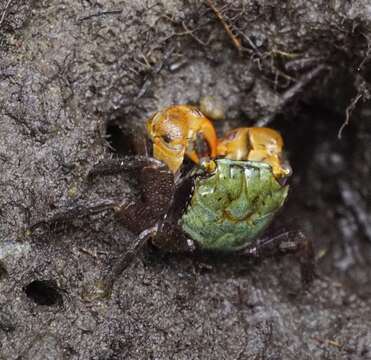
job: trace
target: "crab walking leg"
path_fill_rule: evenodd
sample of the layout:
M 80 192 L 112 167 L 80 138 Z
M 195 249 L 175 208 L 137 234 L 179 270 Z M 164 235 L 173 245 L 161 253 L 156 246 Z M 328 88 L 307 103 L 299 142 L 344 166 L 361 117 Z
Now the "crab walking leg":
M 107 159 L 95 165 L 90 171 L 87 178 L 92 178 L 97 176 L 112 175 L 127 172 L 134 171 L 138 171 L 148 166 L 161 167 L 165 165 L 160 161 L 150 157 L 136 155 L 134 156 L 128 156 L 118 159 Z
M 132 156 L 119 159 L 104 161 L 94 167 L 89 173 L 89 177 L 101 175 L 108 175 L 127 172 L 134 171 L 139 182 L 140 196 L 134 201 L 128 202 L 124 200 L 122 203 L 115 207 L 116 214 L 122 224 L 136 235 L 138 235 L 143 231 L 157 224 L 160 219 L 166 214 L 171 203 L 175 187 L 174 180 L 174 176 L 164 162 L 150 157 L 136 156 Z
M 60 224 L 70 222 L 76 219 L 79 219 L 110 210 L 114 211 L 119 205 L 122 200 L 120 202 L 116 200 L 109 199 L 93 203 L 79 204 L 75 206 L 66 209 L 62 211 L 57 213 L 49 218 L 43 219 L 31 225 L 29 228 L 30 231 L 33 231 L 43 226 L 51 226 Z
M 301 270 L 301 275 L 303 283 L 308 284 L 313 281 L 315 274 L 315 266 L 314 251 L 312 241 L 306 238 L 302 232 L 298 231 L 288 231 L 273 237 L 257 240 L 254 246 L 247 248 L 243 251 L 243 255 L 252 256 L 258 258 L 262 258 L 268 256 L 291 254 L 297 255 L 299 259 Z
M 141 171 L 140 181 L 143 195 L 142 196 L 143 200 L 139 200 L 135 202 L 130 202 L 128 198 L 114 199 L 106 199 L 93 203 L 78 204 L 55 214 L 49 218 L 40 220 L 29 227 L 29 230 L 32 231 L 43 226 L 56 226 L 60 224 L 67 223 L 77 219 L 88 217 L 92 215 L 111 210 L 118 214 L 121 218 L 128 214 L 128 219 L 123 221 L 125 226 L 128 222 L 130 230 L 137 229 L 135 222 L 139 219 L 132 218 L 139 214 L 141 209 L 149 209 L 152 203 L 160 203 L 161 196 L 157 200 L 156 195 L 159 190 L 156 187 L 161 179 L 162 174 L 171 175 L 168 182 L 171 186 L 173 182 L 173 176 L 168 171 L 165 164 L 155 159 L 141 156 L 131 156 L 125 158 L 114 160 L 107 160 L 95 166 L 87 176 L 92 177 L 100 175 L 108 175 L 131 171 Z M 153 218 L 157 216 L 158 211 L 163 211 L 164 203 L 160 210 L 158 205 L 151 214 Z M 171 188 L 162 190 L 167 194 L 171 194 Z M 148 226 L 144 225 L 138 230 L 139 232 Z
M 129 203 L 124 202 L 121 206 L 116 209 L 116 214 L 120 222 L 128 229 L 135 234 L 138 235 L 143 231 L 157 225 L 167 213 L 173 198 L 175 189 L 174 176 L 169 170 L 165 164 L 157 160 L 146 166 L 142 167 L 138 175 L 140 194 L 136 200 Z
M 133 262 L 137 257 L 138 254 L 145 245 L 150 238 L 155 236 L 157 232 L 158 227 L 157 225 L 143 231 L 139 235 L 133 242 L 129 248 L 114 264 L 109 272 L 104 276 L 99 285 L 96 289 L 96 296 L 103 298 L 110 296 L 115 282 L 120 276 Z

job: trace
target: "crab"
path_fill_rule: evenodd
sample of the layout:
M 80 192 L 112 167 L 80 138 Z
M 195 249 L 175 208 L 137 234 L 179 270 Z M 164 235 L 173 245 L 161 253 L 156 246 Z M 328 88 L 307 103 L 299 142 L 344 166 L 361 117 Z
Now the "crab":
M 89 173 L 90 178 L 128 172 L 136 173 L 141 189 L 141 196 L 135 202 L 124 198 L 117 200 L 103 200 L 98 204 L 66 210 L 31 226 L 31 232 L 41 226 L 54 224 L 112 209 L 118 219 L 134 236 L 128 249 L 103 278 L 98 287 L 100 296 L 105 297 L 111 293 L 115 280 L 133 261 L 141 249 L 148 243 L 164 251 L 191 253 L 197 252 L 238 254 L 254 258 L 277 254 L 297 253 L 299 257 L 303 282 L 308 283 L 313 279 L 313 251 L 311 243 L 298 231 L 285 232 L 272 238 L 261 238 L 262 234 L 282 207 L 288 194 L 287 180 L 292 171 L 288 163 L 283 156 L 283 139 L 277 131 L 267 128 L 239 128 L 226 133 L 224 137 L 218 139 L 212 122 L 196 107 L 188 105 L 174 105 L 154 114 L 147 122 L 146 130 L 152 145 L 152 156 L 130 156 L 104 161 L 94 166 Z

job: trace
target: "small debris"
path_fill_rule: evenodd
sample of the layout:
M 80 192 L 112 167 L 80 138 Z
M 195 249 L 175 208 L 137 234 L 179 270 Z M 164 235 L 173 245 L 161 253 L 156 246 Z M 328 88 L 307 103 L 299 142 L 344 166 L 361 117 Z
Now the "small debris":
M 215 6 L 211 0 L 207 0 L 207 2 L 209 6 L 213 11 L 222 24 L 226 32 L 232 41 L 233 44 L 240 53 L 242 50 L 241 43 L 239 39 L 234 35 L 230 27 L 225 20 L 223 16 L 216 6 Z
M 200 111 L 210 119 L 215 120 L 224 120 L 225 116 L 225 110 L 222 102 L 220 98 L 212 96 L 205 96 L 201 98 L 200 103 Z

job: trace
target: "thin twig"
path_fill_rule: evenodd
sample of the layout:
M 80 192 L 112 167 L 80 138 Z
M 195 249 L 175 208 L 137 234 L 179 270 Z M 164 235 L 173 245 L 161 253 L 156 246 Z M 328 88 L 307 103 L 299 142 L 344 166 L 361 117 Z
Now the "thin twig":
M 183 21 L 182 23 L 183 29 L 186 30 L 182 33 L 176 33 L 177 36 L 184 35 L 188 35 L 190 36 L 200 44 L 206 47 L 208 44 L 201 40 L 201 39 L 194 35 L 194 31 L 195 33 L 196 29 L 191 30 L 187 28 L 186 24 Z
M 350 119 L 350 117 L 360 99 L 363 97 L 363 93 L 359 93 L 353 98 L 351 102 L 346 109 L 346 118 L 344 122 L 341 126 L 338 132 L 338 139 L 341 139 L 342 137 L 342 133 L 345 127 L 349 125 Z
M 163 59 L 156 64 L 152 69 L 152 71 L 146 76 L 142 85 L 137 95 L 134 100 L 134 103 L 137 103 L 140 98 L 145 95 L 145 94 L 151 85 L 153 80 L 154 75 L 156 75 L 161 71 L 163 67 L 165 62 L 167 62 L 171 55 L 174 51 L 174 47 L 170 47 L 170 48 L 166 50 L 163 56 Z
M 296 84 L 291 87 L 285 92 L 281 96 L 281 98 L 279 102 L 276 106 L 273 112 L 269 115 L 257 121 L 255 125 L 259 127 L 268 125 L 274 118 L 277 113 L 281 111 L 284 106 L 290 101 L 310 82 L 323 70 L 329 67 L 321 64 L 311 71 L 305 74 L 298 80 Z
M 90 19 L 96 17 L 104 16 L 105 15 L 109 15 L 120 14 L 124 11 L 122 10 L 112 10 L 110 11 L 106 11 L 100 12 L 83 17 L 79 18 L 78 21 L 78 22 L 82 22 L 82 21 Z
M 290 100 L 305 86 L 321 72 L 325 67 L 324 65 L 320 65 L 311 71 L 305 74 L 304 75 L 297 83 L 283 94 L 282 99 L 283 105 L 287 103 Z
M 360 64 L 358 65 L 357 70 L 357 71 L 361 71 L 364 64 L 369 61 L 370 58 L 371 46 L 369 38 L 363 33 L 362 34 L 367 42 L 367 50 L 366 54 Z
M 213 11 L 222 24 L 226 32 L 232 41 L 237 50 L 240 51 L 242 50 L 240 41 L 233 33 L 229 26 L 224 19 L 221 13 L 218 9 L 212 2 L 211 0 L 207 0 L 207 2 L 209 6 Z
M 318 342 L 319 344 L 327 346 L 332 346 L 338 349 L 348 353 L 354 353 L 355 351 L 354 349 L 342 344 L 335 340 L 325 339 L 319 338 L 321 337 L 314 336 L 312 339 Z
M 7 4 L 6 4 L 1 17 L 0 20 L 0 28 L 1 28 L 3 21 L 4 21 L 7 10 L 9 7 L 12 1 L 13 0 L 8 0 Z

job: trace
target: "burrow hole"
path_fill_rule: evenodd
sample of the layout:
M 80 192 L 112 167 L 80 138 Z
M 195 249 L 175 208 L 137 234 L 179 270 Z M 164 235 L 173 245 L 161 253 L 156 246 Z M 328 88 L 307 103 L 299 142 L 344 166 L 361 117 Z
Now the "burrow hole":
M 147 142 L 145 134 L 142 128 L 133 125 L 129 126 L 129 124 L 123 124 L 118 118 L 117 120 L 109 121 L 106 126 L 106 137 L 111 149 L 113 153 L 119 156 L 127 156 L 139 154 L 146 154 L 147 150 Z
M 61 291 L 54 280 L 34 280 L 24 287 L 23 290 L 28 298 L 38 305 L 47 305 L 45 306 L 62 305 L 63 303 L 63 298 L 61 294 Z

